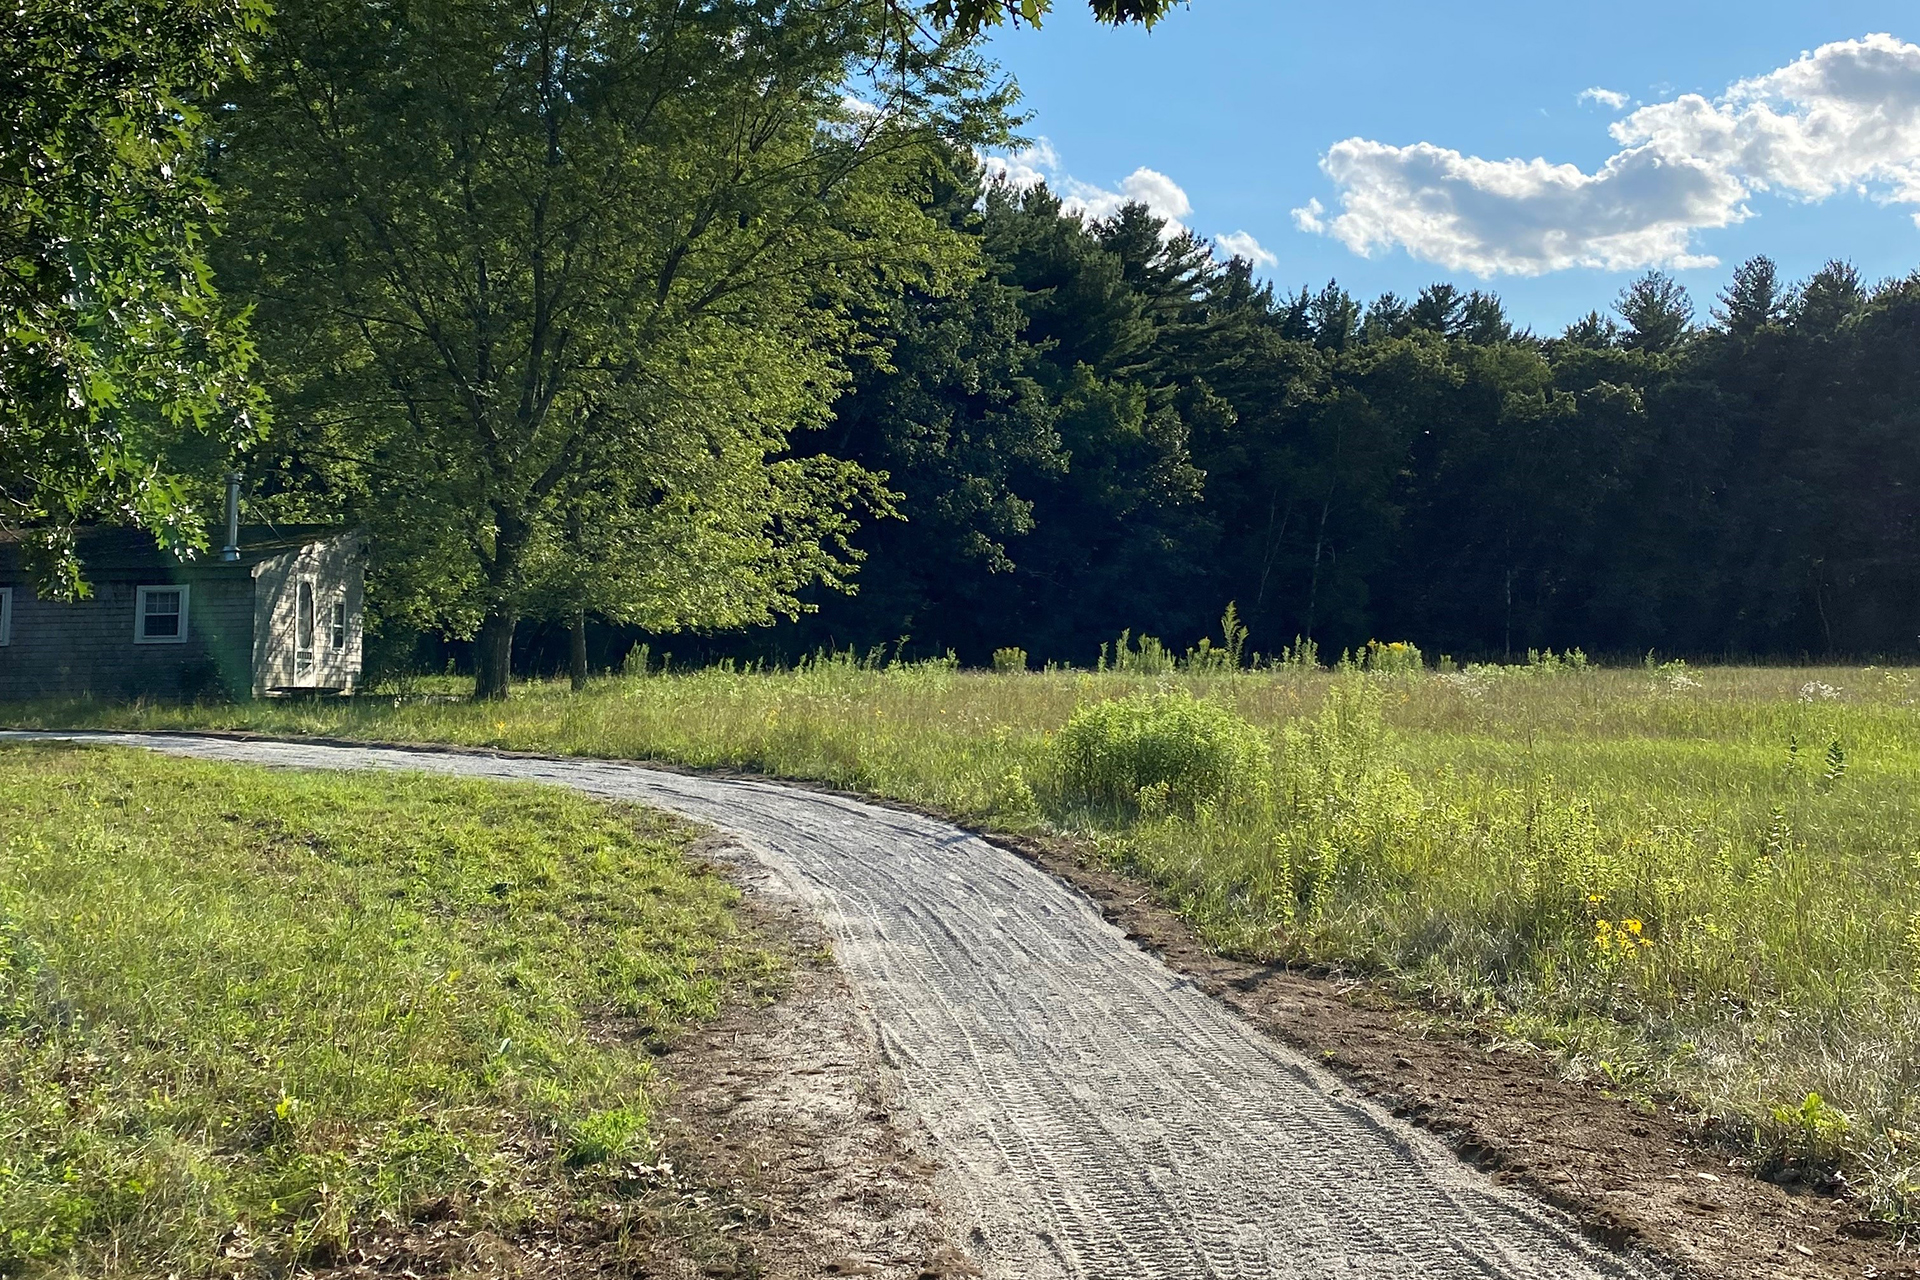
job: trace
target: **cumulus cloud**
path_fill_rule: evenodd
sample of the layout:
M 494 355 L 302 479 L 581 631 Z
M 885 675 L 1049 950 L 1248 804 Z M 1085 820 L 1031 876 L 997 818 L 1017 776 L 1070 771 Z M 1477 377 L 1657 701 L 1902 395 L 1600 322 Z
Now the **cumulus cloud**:
M 1620 153 L 1593 174 L 1540 159 L 1491 161 L 1421 142 L 1404 148 L 1355 138 L 1334 145 L 1322 166 L 1340 188 L 1341 214 L 1328 219 L 1312 205 L 1294 211 L 1297 225 L 1331 235 L 1363 257 L 1398 244 L 1418 258 L 1479 275 L 1543 273 L 1579 265 L 1624 271 L 1657 262 L 1678 266 L 1711 266 L 1715 260 L 1690 253 L 1691 236 L 1699 228 L 1724 226 L 1747 217 L 1742 184 L 1707 164 L 1667 159 L 1646 148 Z
M 1142 166 L 1120 182 L 1117 189 L 1110 189 L 1062 175 L 1049 184 L 1062 198 L 1065 211 L 1096 219 L 1110 218 L 1129 203 L 1142 203 L 1152 214 L 1166 221 L 1166 235 L 1175 235 L 1188 229 L 1184 220 L 1192 214 L 1192 204 L 1183 189 L 1166 175 Z
M 1681 268 L 1713 265 L 1717 259 L 1695 252 L 1694 235 L 1752 217 L 1748 196 L 1776 190 L 1810 201 L 1849 190 L 1886 202 L 1920 204 L 1920 47 L 1883 34 L 1824 45 L 1783 68 L 1734 84 L 1718 100 L 1692 94 L 1639 108 L 1608 127 L 1620 150 L 1593 172 L 1540 159 L 1489 160 L 1425 142 L 1403 147 L 1355 137 L 1334 144 L 1321 165 L 1337 187 L 1340 210 L 1334 217 L 1316 200 L 1292 212 L 1298 228 L 1334 237 L 1362 256 L 1397 246 L 1422 259 L 1480 275 L 1532 275 L 1579 266 L 1624 270 L 1659 265 Z M 1591 89 L 1581 97 L 1619 105 Z
M 1215 245 L 1230 258 L 1241 258 L 1254 265 L 1270 268 L 1279 266 L 1277 256 L 1262 246 L 1254 236 L 1242 230 L 1217 234 L 1213 238 Z
M 1734 84 L 1718 102 L 1694 94 L 1641 108 L 1610 127 L 1619 143 L 1698 157 L 1742 176 L 1754 189 L 1781 188 L 1815 201 L 1844 190 L 1880 189 L 1881 199 L 1920 204 L 1920 47 L 1882 34 L 1826 45 L 1777 71 Z
M 1593 102 L 1607 107 L 1612 110 L 1619 111 L 1629 103 L 1629 95 L 1618 91 L 1596 86 L 1583 90 L 1577 97 L 1577 101 L 1581 103 Z
M 1057 153 L 1048 140 L 1043 137 L 1027 147 L 1011 154 L 983 154 L 979 157 L 989 177 L 1023 191 L 1044 183 L 1062 201 L 1062 213 L 1094 219 L 1110 218 L 1130 203 L 1139 203 L 1165 223 L 1163 234 L 1169 238 L 1189 231 L 1193 207 L 1185 190 L 1168 175 L 1142 165 L 1111 188 L 1081 180 L 1066 172 Z M 1278 259 L 1245 230 L 1213 236 L 1215 245 L 1228 257 L 1240 256 L 1257 265 L 1276 266 Z

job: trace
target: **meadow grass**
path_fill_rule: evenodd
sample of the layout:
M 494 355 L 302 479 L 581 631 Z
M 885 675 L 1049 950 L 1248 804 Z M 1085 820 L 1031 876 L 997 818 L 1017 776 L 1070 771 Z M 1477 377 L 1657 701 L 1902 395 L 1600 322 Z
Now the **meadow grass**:
M 729 984 L 759 980 L 775 962 L 736 927 L 733 889 L 684 858 L 693 829 L 660 814 L 624 809 L 556 790 L 400 775 L 306 775 L 93 748 L 0 746 L 0 1086 L 0 1273 L 34 1276 L 284 1276 L 295 1263 L 322 1264 L 425 1213 L 502 1233 L 596 1211 L 623 1161 L 647 1156 L 654 1078 L 647 1042 L 712 1013 Z
M 171 707 L 63 703 L 9 710 L 14 723 L 233 728 L 456 743 L 755 770 L 928 805 L 987 828 L 1067 832 L 1159 890 L 1220 951 L 1324 965 L 1371 977 L 1506 1037 L 1562 1052 L 1568 1070 L 1640 1097 L 1675 1097 L 1744 1133 L 1763 1162 L 1839 1163 L 1876 1213 L 1908 1218 L 1920 1203 L 1920 684 L 1911 670 L 1860 668 L 1597 669 L 1553 661 L 1435 673 L 1404 661 L 1333 673 L 1303 666 L 1258 671 L 965 672 L 942 663 L 886 666 L 834 659 L 783 671 L 712 670 L 601 680 L 580 696 L 559 685 L 526 686 L 506 704 L 437 702 Z M 1229 709 L 1265 734 L 1267 776 L 1210 804 L 1092 801 L 1074 789 L 1060 731 L 1089 703 L 1181 690 Z

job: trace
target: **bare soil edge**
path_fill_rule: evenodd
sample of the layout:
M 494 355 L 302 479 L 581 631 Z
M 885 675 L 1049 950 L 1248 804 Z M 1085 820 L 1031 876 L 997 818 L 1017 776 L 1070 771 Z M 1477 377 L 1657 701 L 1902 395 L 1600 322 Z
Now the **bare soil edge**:
M 1445 1140 L 1459 1157 L 1569 1213 L 1587 1233 L 1611 1245 L 1640 1247 L 1700 1277 L 1920 1278 L 1920 1266 L 1901 1254 L 1881 1223 L 1864 1220 L 1850 1200 L 1763 1181 L 1692 1111 L 1675 1101 L 1647 1110 L 1597 1087 L 1563 1079 L 1551 1054 L 1501 1045 L 1481 1029 L 1445 1020 L 1370 983 L 1222 957 L 1205 949 L 1188 923 L 1156 899 L 1151 888 L 1100 863 L 1069 842 L 989 835 L 990 839 L 1079 889 L 1128 937 L 1276 1038 L 1313 1055 L 1362 1093 Z
M 1572 1215 L 1585 1232 L 1613 1246 L 1636 1246 L 1709 1280 L 1769 1276 L 1856 1280 L 1920 1280 L 1920 1264 L 1848 1199 L 1757 1179 L 1703 1117 L 1674 1102 L 1648 1112 L 1597 1087 L 1562 1079 L 1550 1054 L 1497 1045 L 1486 1031 L 1443 1018 L 1372 983 L 1216 955 L 1150 885 L 1122 874 L 1073 841 L 982 831 L 935 809 L 776 775 L 629 759 L 630 764 L 673 773 L 772 782 L 935 818 L 974 832 L 1081 891 L 1130 939 L 1275 1038 L 1315 1056 L 1359 1091 L 1444 1140 L 1462 1159 Z M 535 759 L 582 758 L 464 745 L 217 731 L 138 730 L 144 733 Z
M 686 1031 L 658 1059 L 669 1088 L 654 1126 L 663 1151 L 651 1171 L 658 1251 L 637 1274 L 676 1280 L 723 1276 L 808 1280 L 823 1276 L 864 1276 L 884 1280 L 959 1280 L 981 1272 L 952 1241 L 938 1203 L 931 1139 L 915 1122 L 844 975 L 832 959 L 830 935 L 808 906 L 787 896 L 752 856 L 716 835 L 693 850 L 743 890 L 739 913 L 751 930 L 789 961 L 788 979 L 772 1001 L 736 1000 L 718 1019 Z
M 659 1091 L 650 1124 L 657 1149 L 647 1158 L 612 1170 L 589 1198 L 551 1197 L 545 1213 L 505 1235 L 467 1227 L 455 1203 L 432 1208 L 420 1220 L 363 1238 L 338 1264 L 297 1271 L 295 1280 L 405 1279 L 552 1280 L 597 1276 L 674 1280 L 805 1280 L 846 1275 L 889 1280 L 962 1280 L 982 1272 L 952 1240 L 939 1206 L 931 1138 L 915 1123 L 843 974 L 833 960 L 829 934 L 807 906 L 785 896 L 750 854 L 711 834 L 690 848 L 690 856 L 743 891 L 736 913 L 745 929 L 788 964 L 774 990 L 737 991 L 716 1017 L 655 1046 Z M 632 1029 L 609 1022 L 604 1034 L 624 1039 Z

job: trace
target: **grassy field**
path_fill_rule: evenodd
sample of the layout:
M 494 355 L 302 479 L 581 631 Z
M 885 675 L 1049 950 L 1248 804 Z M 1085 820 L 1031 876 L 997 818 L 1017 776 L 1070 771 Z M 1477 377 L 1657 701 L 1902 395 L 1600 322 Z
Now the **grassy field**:
M 989 828 L 1072 832 L 1163 892 L 1223 952 L 1329 964 L 1388 983 L 1450 1015 L 1564 1054 L 1568 1069 L 1635 1096 L 1681 1096 L 1707 1114 L 1747 1125 L 1762 1160 L 1838 1161 L 1876 1212 L 1910 1218 L 1920 1201 L 1920 677 L 1891 669 L 1594 669 L 1558 662 L 1462 670 L 965 673 L 941 664 L 884 667 L 835 661 L 779 672 L 704 671 L 603 680 L 577 697 L 558 685 L 525 687 L 508 704 L 284 705 L 184 708 L 65 705 L 10 709 L 14 723 L 237 728 L 438 741 L 759 770 L 926 804 Z M 1095 800 L 1073 781 L 1062 731 L 1079 708 L 1156 691 L 1222 705 L 1262 732 L 1259 778 L 1196 804 L 1154 789 Z
M 731 888 L 683 859 L 691 830 L 670 820 L 550 790 L 398 776 L 317 776 L 203 764 L 106 749 L 0 746 L 0 1090 L 0 1274 L 36 1276 L 273 1276 L 299 1261 L 319 1265 L 426 1216 L 500 1234 L 582 1220 L 620 1247 L 618 1167 L 649 1152 L 650 1040 L 712 1013 L 727 987 L 768 974 L 771 959 L 736 929 Z

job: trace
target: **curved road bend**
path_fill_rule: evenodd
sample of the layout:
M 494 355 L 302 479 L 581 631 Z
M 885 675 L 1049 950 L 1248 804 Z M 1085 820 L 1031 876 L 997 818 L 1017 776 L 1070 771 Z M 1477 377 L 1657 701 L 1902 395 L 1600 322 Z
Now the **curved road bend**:
M 1561 1214 L 1486 1179 L 1425 1134 L 1351 1095 L 1313 1062 L 1264 1036 L 1123 937 L 1084 897 L 1009 853 L 943 822 L 779 784 L 678 775 L 610 761 L 508 757 L 160 735 L 0 733 L 2 738 L 73 737 L 201 758 L 300 768 L 410 770 L 556 785 L 663 808 L 726 830 L 822 911 L 835 934 L 838 954 L 944 1163 L 941 1191 L 962 1241 L 993 1280 L 1263 1280 L 1270 1277 L 1538 1278 L 1651 1277 L 1662 1272 L 1644 1259 L 1609 1252 L 1581 1238 Z

